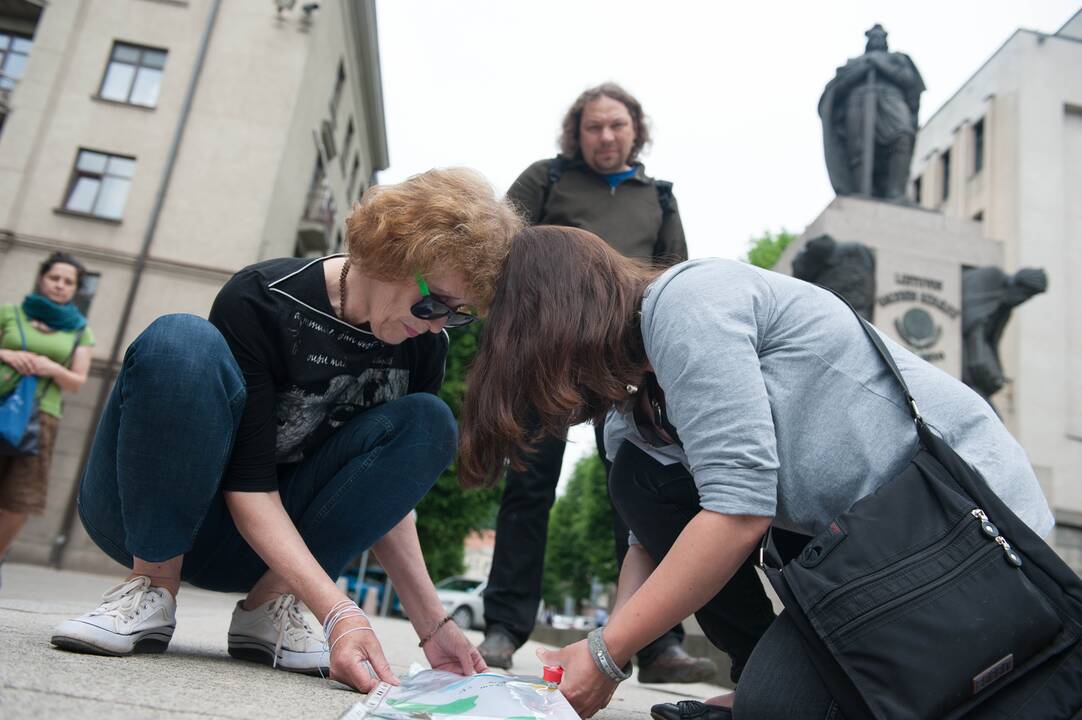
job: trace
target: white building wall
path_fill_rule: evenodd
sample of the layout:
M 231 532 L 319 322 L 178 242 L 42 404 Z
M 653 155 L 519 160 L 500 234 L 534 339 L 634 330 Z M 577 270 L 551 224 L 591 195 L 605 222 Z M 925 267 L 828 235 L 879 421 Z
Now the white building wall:
M 1082 72 L 1082 41 L 1066 36 L 1073 32 L 1082 37 L 1082 13 L 1077 14 L 1058 36 L 1019 30 L 944 106 L 936 111 L 918 134 L 911 176 L 922 178 L 922 205 L 964 218 L 982 212 L 986 237 L 1003 240 L 1007 272 L 1030 266 L 1043 267 L 1049 274 L 1049 291 L 1016 309 L 1000 347 L 1005 373 L 1012 382 L 995 397 L 997 408 L 1025 448 L 1061 520 L 1082 524 L 1082 375 L 1082 201 Z M 972 176 L 972 126 L 984 116 L 986 153 L 983 172 Z M 940 203 L 939 175 L 942 152 L 950 147 L 952 156 L 951 196 Z
M 1067 266 L 1071 269 L 1063 281 L 1067 285 L 1066 294 L 1068 328 L 1067 341 L 1067 380 L 1066 387 L 1068 399 L 1066 430 L 1071 451 L 1067 458 L 1065 473 L 1075 473 L 1067 476 L 1063 492 L 1066 504 L 1074 508 L 1082 508 L 1082 480 L 1077 473 L 1082 467 L 1082 108 L 1076 109 L 1071 108 L 1064 112 L 1064 134 L 1065 144 L 1064 161 L 1066 169 L 1063 197 L 1065 212 L 1065 231 L 1063 239 L 1067 247 Z
M 91 429 L 91 413 L 162 178 L 213 1 L 164 2 L 157 0 L 67 0 L 47 4 L 37 25 L 26 73 L 11 95 L 12 110 L 0 134 L 0 286 L 8 303 L 30 288 L 36 265 L 52 250 L 68 249 L 102 277 L 88 318 L 98 340 L 90 380 L 78 395 L 68 398 L 50 480 L 50 501 L 45 516 L 32 519 L 13 548 L 14 558 L 44 562 L 76 476 L 83 445 Z M 345 61 L 347 81 L 338 109 L 337 144 L 341 147 L 348 117 L 357 118 L 353 150 L 362 160 L 355 196 L 372 175 L 374 150 L 364 121 L 367 98 L 362 90 L 359 42 L 372 40 L 356 24 L 367 6 L 359 0 L 323 0 L 307 21 L 299 8 L 278 18 L 271 2 L 222 1 L 124 343 L 129 342 L 156 317 L 173 311 L 206 315 L 219 288 L 239 267 L 270 257 L 292 255 L 317 156 L 313 133 L 328 114 L 339 60 Z M 136 157 L 135 173 L 120 222 L 60 213 L 79 147 Z M 157 106 L 147 109 L 96 98 L 116 40 L 168 50 Z M 341 222 L 350 208 L 340 161 L 337 157 L 326 168 Z M 67 557 L 77 566 L 103 559 L 77 526 Z
M 1066 68 L 1082 68 L 1082 42 L 1027 34 L 1030 50 L 1022 58 L 1022 75 L 1028 80 L 1023 84 L 1019 133 L 1019 226 L 1015 254 L 1016 267 L 1035 266 L 1047 268 L 1050 280 L 1048 294 L 1019 309 L 1013 347 L 1016 359 L 1014 370 L 1019 437 L 1036 464 L 1052 468 L 1056 506 L 1082 513 L 1082 486 L 1078 483 L 1082 466 L 1071 464 L 1070 439 L 1066 430 L 1070 407 L 1082 404 L 1082 395 L 1071 395 L 1069 348 L 1074 344 L 1072 318 L 1082 307 L 1070 303 L 1072 279 L 1082 272 L 1082 266 L 1072 266 L 1069 242 L 1073 229 L 1067 223 L 1069 205 L 1079 203 L 1079 196 L 1071 203 L 1065 195 L 1068 166 L 1065 108 L 1068 103 L 1082 108 L 1082 72 L 1065 72 Z
M 1066 37 L 1082 40 L 1082 11 L 1079 11 L 1069 20 L 1065 24 L 1056 34 Z

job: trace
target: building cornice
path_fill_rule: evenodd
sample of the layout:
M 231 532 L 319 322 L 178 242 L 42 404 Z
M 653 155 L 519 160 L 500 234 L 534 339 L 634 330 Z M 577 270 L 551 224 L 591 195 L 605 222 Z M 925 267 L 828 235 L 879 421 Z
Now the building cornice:
M 936 110 L 921 126 L 920 130 L 927 128 L 944 109 L 953 102 L 970 83 L 1019 35 L 1029 35 L 1034 37 L 1041 43 L 1050 40 L 1058 40 L 1079 44 L 1082 40 L 1070 36 L 1044 33 L 1024 28 L 1018 28 L 1001 44 L 999 48 L 982 63 L 975 72 L 970 75 L 947 100 L 942 103 Z
M 353 42 L 347 43 L 353 54 L 353 64 L 357 68 L 366 128 L 368 151 L 373 171 L 384 170 L 389 166 L 389 154 L 383 96 L 376 9 L 375 0 L 344 1 L 346 14 L 347 36 L 352 35 Z
M 93 245 L 18 233 L 0 229 L 0 252 L 5 254 L 15 249 L 23 249 L 40 252 L 46 254 L 59 250 L 66 251 L 85 261 L 105 263 L 126 268 L 134 268 L 138 259 L 138 254 L 133 252 L 125 252 Z M 186 276 L 201 280 L 211 280 L 218 284 L 223 284 L 240 269 L 204 265 L 150 255 L 146 261 L 146 267 L 151 270 L 175 276 Z

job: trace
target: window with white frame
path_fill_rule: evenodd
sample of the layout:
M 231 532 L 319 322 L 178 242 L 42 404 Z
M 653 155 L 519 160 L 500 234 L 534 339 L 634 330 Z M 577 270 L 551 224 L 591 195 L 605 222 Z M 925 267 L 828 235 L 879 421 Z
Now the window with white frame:
M 123 103 L 148 107 L 155 107 L 158 100 L 167 51 L 119 42 L 114 43 L 106 71 L 99 92 L 101 98 Z
M 80 148 L 65 199 L 64 210 L 114 220 L 121 219 L 135 169 L 135 158 L 116 155 Z
M 0 90 L 12 90 L 22 77 L 33 43 L 31 38 L 0 30 Z

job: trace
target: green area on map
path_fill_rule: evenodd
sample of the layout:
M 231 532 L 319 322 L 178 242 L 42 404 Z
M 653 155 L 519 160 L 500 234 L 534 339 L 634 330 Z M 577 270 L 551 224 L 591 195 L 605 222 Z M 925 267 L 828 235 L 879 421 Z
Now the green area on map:
M 406 700 L 398 700 L 390 699 L 386 701 L 398 711 L 413 713 L 444 714 L 448 715 L 463 714 L 474 708 L 477 704 L 478 696 L 474 695 L 444 704 L 417 703 Z

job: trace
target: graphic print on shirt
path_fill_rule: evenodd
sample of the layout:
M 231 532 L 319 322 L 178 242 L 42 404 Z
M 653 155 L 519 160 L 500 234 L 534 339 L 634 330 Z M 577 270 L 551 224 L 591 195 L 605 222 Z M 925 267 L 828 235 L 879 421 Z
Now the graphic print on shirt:
M 358 376 L 340 375 L 331 379 L 326 392 L 321 395 L 306 392 L 303 388 L 295 387 L 277 395 L 276 410 L 278 423 L 277 442 L 277 461 L 281 463 L 297 462 L 302 459 L 306 441 L 311 437 L 321 438 L 350 420 L 361 411 L 405 395 L 409 385 L 409 370 L 394 368 L 369 368 Z
M 276 465 L 296 463 L 310 456 L 350 420 L 366 410 L 413 393 L 437 393 L 442 381 L 449 340 L 446 333 L 429 333 L 392 345 L 381 342 L 366 325 L 353 326 L 336 317 L 331 298 L 338 293 L 337 284 L 329 288 L 323 263 L 332 258 L 285 258 L 265 261 L 242 270 L 223 287 L 212 306 L 210 320 L 223 335 L 246 379 L 247 399 L 230 464 L 221 486 L 230 490 L 267 491 L 278 488 Z

